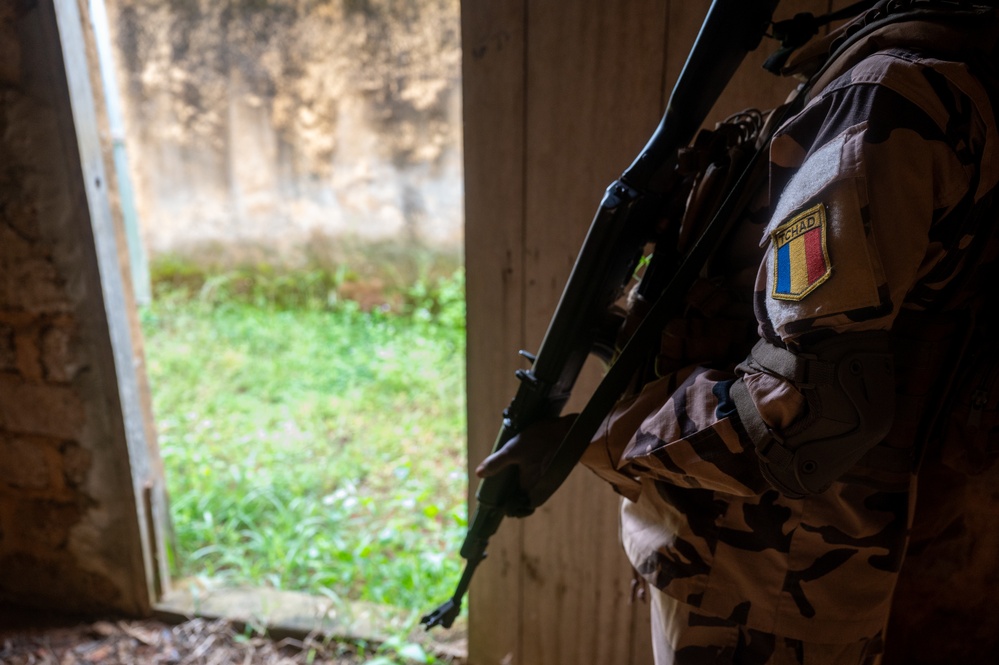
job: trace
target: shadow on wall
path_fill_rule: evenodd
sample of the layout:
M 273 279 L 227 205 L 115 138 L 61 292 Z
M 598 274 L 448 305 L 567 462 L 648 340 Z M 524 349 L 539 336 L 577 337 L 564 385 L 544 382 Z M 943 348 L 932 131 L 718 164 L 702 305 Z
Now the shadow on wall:
M 270 253 L 293 257 L 314 236 L 379 240 L 393 238 L 410 244 L 460 249 L 463 227 L 459 0 L 401 3 L 390 0 L 321 0 L 304 4 L 295 0 L 169 0 L 157 3 L 118 0 L 112 9 L 133 170 L 136 176 L 143 236 L 151 254 L 187 252 L 199 246 L 264 245 Z

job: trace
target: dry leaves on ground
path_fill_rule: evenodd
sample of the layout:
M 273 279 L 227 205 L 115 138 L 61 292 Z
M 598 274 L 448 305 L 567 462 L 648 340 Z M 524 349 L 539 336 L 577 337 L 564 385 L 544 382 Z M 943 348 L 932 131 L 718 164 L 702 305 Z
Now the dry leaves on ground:
M 153 621 L 103 621 L 74 628 L 62 628 L 5 637 L 0 643 L 0 663 L 7 665 L 118 665 L 122 664 L 181 665 L 354 665 L 367 661 L 350 646 L 314 636 L 276 641 L 237 630 L 232 623 L 222 620 L 193 619 L 175 626 Z

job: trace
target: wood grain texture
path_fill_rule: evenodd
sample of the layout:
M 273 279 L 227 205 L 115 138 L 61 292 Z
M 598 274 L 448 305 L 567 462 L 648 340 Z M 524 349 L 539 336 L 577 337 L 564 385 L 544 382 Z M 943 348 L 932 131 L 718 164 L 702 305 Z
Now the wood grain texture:
M 524 109 L 524 2 L 480 0 L 462 3 L 463 76 L 468 318 L 468 347 L 467 351 L 469 468 L 470 492 L 478 486 L 471 469 L 491 450 L 499 425 L 500 415 L 515 391 L 514 369 L 518 366 L 516 351 L 523 346 L 523 287 L 524 217 L 523 213 Z M 517 650 L 520 634 L 520 523 L 507 520 L 489 546 L 489 559 L 481 565 L 469 593 L 469 648 L 471 663 L 498 663 Z
M 604 189 L 628 166 L 657 124 L 661 113 L 666 6 L 662 0 L 632 0 L 616 3 L 531 0 L 528 13 L 526 147 L 526 319 L 528 343 L 539 343 Z M 524 522 L 525 583 L 522 652 L 517 663 L 632 663 L 632 607 L 627 603 L 631 573 L 617 540 L 617 500 L 611 490 L 580 468 L 538 516 Z M 575 409 L 594 386 L 600 372 L 591 369 L 583 374 L 576 390 Z

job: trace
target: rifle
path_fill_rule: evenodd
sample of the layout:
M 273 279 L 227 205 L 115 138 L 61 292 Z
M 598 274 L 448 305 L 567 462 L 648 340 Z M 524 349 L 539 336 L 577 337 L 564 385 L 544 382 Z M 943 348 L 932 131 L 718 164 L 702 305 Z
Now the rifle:
M 493 451 L 497 451 L 531 424 L 558 416 L 567 401 L 583 365 L 590 352 L 610 359 L 614 336 L 623 321 L 613 308 L 631 278 L 647 243 L 653 239 L 677 181 L 678 152 L 689 143 L 746 54 L 758 47 L 779 0 L 713 0 L 692 50 L 673 89 L 664 114 L 652 137 L 623 175 L 606 189 L 537 354 L 519 352 L 531 362 L 531 370 L 518 370 L 519 389 L 504 413 Z M 693 245 L 684 260 L 674 265 L 650 265 L 646 274 L 655 269 L 666 287 L 647 318 L 614 362 L 584 411 L 577 417 L 565 438 L 559 442 L 537 486 L 528 494 L 520 489 L 517 468 L 511 467 L 481 482 L 476 495 L 478 505 L 459 553 L 467 562 L 452 598 L 420 620 L 428 630 L 439 624 L 449 629 L 456 618 L 476 568 L 486 556 L 486 545 L 505 517 L 523 517 L 529 515 L 558 489 L 578 462 L 610 404 L 620 395 L 633 371 L 622 359 L 652 339 L 675 301 L 679 303 L 719 235 L 718 224 L 709 224 L 701 238 Z M 737 204 L 729 197 L 716 218 Z

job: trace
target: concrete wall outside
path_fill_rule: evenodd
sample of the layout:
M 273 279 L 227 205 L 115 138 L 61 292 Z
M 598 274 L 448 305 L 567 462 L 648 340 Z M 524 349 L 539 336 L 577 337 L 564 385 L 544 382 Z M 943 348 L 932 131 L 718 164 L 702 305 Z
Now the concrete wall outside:
M 215 257 L 295 261 L 303 247 L 318 238 L 367 243 L 393 240 L 459 252 L 463 237 L 462 150 L 458 0 L 405 3 L 388 0 L 301 2 L 281 0 L 260 3 L 172 0 L 152 4 L 143 0 L 108 0 L 125 112 L 129 154 L 135 178 L 143 238 L 152 257 L 165 252 L 196 255 L 207 245 Z

